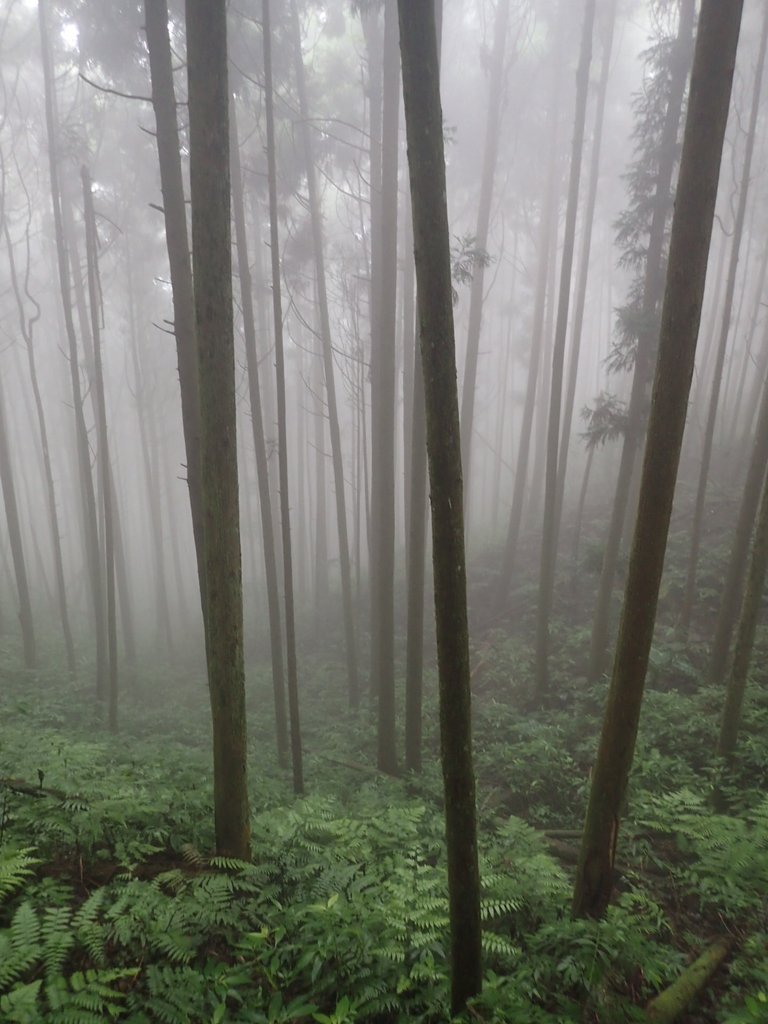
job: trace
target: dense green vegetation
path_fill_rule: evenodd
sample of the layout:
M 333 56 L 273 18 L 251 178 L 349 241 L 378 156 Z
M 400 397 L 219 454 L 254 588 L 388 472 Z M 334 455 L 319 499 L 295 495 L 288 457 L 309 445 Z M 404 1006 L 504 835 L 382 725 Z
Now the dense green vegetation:
M 276 767 L 268 669 L 253 674 L 248 683 L 253 863 L 210 857 L 213 842 L 209 720 L 204 678 L 181 670 L 142 669 L 125 697 L 124 727 L 119 738 L 102 736 L 87 683 L 11 669 L 20 654 L 6 639 L 0 652 L 3 733 L 0 764 L 0 1020 L 11 1022 L 258 1022 L 447 1021 L 447 906 L 435 704 L 428 702 L 424 775 L 392 779 L 375 771 L 375 725 L 366 710 L 356 718 L 347 711 L 344 670 L 333 654 L 306 662 L 306 768 L 310 797 L 296 801 L 287 776 Z M 486 963 L 485 993 L 470 1012 L 476 1021 L 643 1021 L 645 1003 L 715 940 L 730 938 L 736 952 L 688 1020 L 735 1023 L 768 1019 L 766 894 L 768 890 L 768 692 L 753 685 L 734 770 L 725 776 L 713 757 L 723 693 L 703 684 L 704 643 L 678 644 L 671 626 L 659 625 L 630 794 L 627 827 L 620 837 L 618 895 L 604 922 L 570 920 L 571 879 L 605 685 L 588 686 L 579 674 L 588 646 L 588 629 L 576 619 L 580 596 L 575 593 L 553 635 L 553 696 L 547 708 L 526 711 L 533 676 L 529 623 L 522 616 L 519 635 L 487 634 L 474 652 L 475 715 Z M 700 579 L 704 588 L 724 553 L 714 548 Z M 726 813 L 712 812 L 713 793 Z M 666 588 L 678 586 L 673 567 Z

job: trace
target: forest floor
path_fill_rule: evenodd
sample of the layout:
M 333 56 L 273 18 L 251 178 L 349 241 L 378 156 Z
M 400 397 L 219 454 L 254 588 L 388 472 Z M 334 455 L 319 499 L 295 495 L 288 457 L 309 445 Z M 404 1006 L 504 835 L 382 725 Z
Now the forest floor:
M 353 717 L 345 707 L 342 665 L 333 654 L 302 657 L 302 702 L 308 796 L 294 799 L 288 773 L 276 767 L 268 671 L 254 672 L 248 682 L 253 860 L 247 864 L 213 856 L 209 714 L 204 677 L 187 669 L 143 666 L 123 682 L 120 735 L 106 735 L 95 712 L 89 666 L 75 683 L 54 673 L 19 673 L 14 645 L 0 640 L 0 1020 L 22 1024 L 89 1024 L 100 1021 L 258 1024 L 447 1021 L 446 900 L 436 706 L 429 695 L 425 712 L 425 767 L 422 775 L 392 779 L 375 771 L 375 728 L 370 708 Z M 733 941 L 728 960 L 683 1022 L 768 1022 L 768 688 L 752 684 L 736 766 L 726 778 L 713 755 L 723 693 L 703 686 L 704 646 L 682 645 L 662 618 L 679 582 L 673 572 L 666 581 L 619 853 L 615 899 L 604 922 L 573 921 L 569 912 L 573 871 L 606 684 L 589 687 L 581 675 L 589 628 L 579 621 L 588 602 L 574 584 L 562 588 L 563 617 L 553 629 L 553 694 L 545 708 L 530 708 L 532 582 L 513 594 L 515 633 L 486 628 L 475 643 L 473 684 L 486 967 L 485 991 L 469 1013 L 476 1022 L 619 1022 L 648 1020 L 644 1007 L 694 959 L 723 937 Z M 710 798 L 716 784 L 728 802 L 728 814 L 714 814 Z M 701 574 L 702 605 L 706 602 L 712 565 Z M 483 616 L 481 580 L 476 589 L 475 616 Z

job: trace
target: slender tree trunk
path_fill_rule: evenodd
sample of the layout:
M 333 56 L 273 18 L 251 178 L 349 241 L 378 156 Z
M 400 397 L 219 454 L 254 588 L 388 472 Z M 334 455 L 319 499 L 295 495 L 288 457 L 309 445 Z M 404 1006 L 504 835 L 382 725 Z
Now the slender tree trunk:
M 723 582 L 717 621 L 714 634 L 707 674 L 708 682 L 712 685 L 720 685 L 725 677 L 731 640 L 739 605 L 739 598 L 745 574 L 750 541 L 760 496 L 760 492 L 768 464 L 768 377 L 764 377 L 762 397 L 756 432 L 754 439 L 728 564 Z
M 9 540 L 19 602 L 19 618 L 23 645 L 24 667 L 29 670 L 36 668 L 37 662 L 36 643 L 29 586 L 16 491 L 15 477 L 10 452 L 11 448 L 8 438 L 8 424 L 4 391 L 0 389 L 0 474 Z
M 514 481 L 514 487 L 508 529 L 499 578 L 497 598 L 500 604 L 506 598 L 511 582 L 516 558 L 525 501 L 539 370 L 544 343 L 543 327 L 546 308 L 547 285 L 550 263 L 555 257 L 552 244 L 553 227 L 557 213 L 557 176 L 558 129 L 561 86 L 561 75 L 556 67 L 554 74 L 552 103 L 550 107 L 550 140 L 547 177 L 542 199 L 538 252 L 538 265 L 534 304 L 531 350 Z M 560 49 L 558 36 L 558 55 Z
M 427 457 L 424 385 L 421 350 L 418 344 L 414 349 L 413 392 L 413 404 L 411 420 L 410 455 L 410 494 L 408 527 L 407 572 L 408 581 L 407 600 L 407 612 L 405 726 L 405 761 L 407 770 L 421 772 L 424 621 L 424 610 L 427 496 Z M 412 268 L 411 258 L 408 254 L 406 265 Z
M 216 847 L 219 854 L 248 860 L 250 855 L 250 821 L 247 782 L 247 741 L 243 644 L 243 618 L 236 433 L 235 372 L 231 257 L 231 232 L 226 14 L 226 0 L 186 0 L 187 56 L 195 321 L 199 370 L 200 460 L 204 552 L 206 649 L 213 728 L 214 792 Z
M 595 0 L 586 0 L 580 59 L 577 73 L 575 123 L 571 157 L 570 174 L 556 326 L 555 330 L 547 438 L 546 478 L 536 642 L 536 693 L 540 700 L 549 691 L 549 632 L 553 598 L 559 530 L 558 511 L 558 456 L 564 362 L 579 195 L 595 10 Z
M 740 251 L 746 218 L 756 134 L 768 40 L 768 4 L 764 13 L 757 68 L 755 75 L 749 125 L 746 138 L 746 147 L 739 193 L 739 201 L 734 229 L 720 334 L 706 424 L 701 463 L 691 534 L 691 542 L 686 583 L 680 618 L 680 628 L 684 636 L 688 636 L 695 599 L 698 558 L 702 536 L 704 508 L 720 394 L 724 361 L 730 329 Z
M 635 364 L 627 415 L 627 425 L 606 541 L 591 634 L 588 677 L 593 683 L 599 679 L 607 667 L 613 588 L 617 570 L 624 526 L 630 499 L 636 457 L 642 447 L 647 419 L 646 404 L 647 389 L 655 361 L 656 338 L 647 330 L 639 333 Z M 677 41 L 678 57 L 670 83 L 669 97 L 659 150 L 665 157 L 659 162 L 654 201 L 654 208 L 648 242 L 643 290 L 643 322 L 652 321 L 663 295 L 663 269 L 667 221 L 672 207 L 671 192 L 678 151 L 677 142 L 690 62 L 687 55 L 692 36 L 695 16 L 695 0 L 682 0 Z
M 593 445 L 589 450 L 584 470 L 578 504 L 572 546 L 572 561 L 575 574 L 577 570 L 580 541 L 584 515 L 584 510 L 594 459 L 595 449 Z
M 287 766 L 289 743 L 285 699 L 284 665 L 280 600 L 269 472 L 264 427 L 253 301 L 253 292 L 247 244 L 242 176 L 234 100 L 230 100 L 231 168 L 232 198 L 245 343 L 252 430 L 260 505 L 270 638 L 270 646 L 278 760 L 281 766 Z
M 454 1014 L 464 1009 L 467 999 L 479 993 L 482 983 L 482 964 L 475 786 L 472 756 L 471 709 L 460 429 L 453 320 L 451 271 L 437 41 L 432 0 L 399 0 L 403 81 L 413 214 L 421 346 L 423 360 L 433 537 L 433 559 L 440 701 L 441 747 L 445 800 L 451 947 L 451 1003 Z
M 182 414 L 182 424 L 187 462 L 186 470 L 202 609 L 206 607 L 203 550 L 202 493 L 200 459 L 200 407 L 195 330 L 195 308 L 186 214 L 170 42 L 168 29 L 169 19 L 167 0 L 144 0 L 146 34 L 152 85 L 152 103 L 156 120 L 156 131 L 165 228 L 174 311 L 173 327 L 176 343 Z
M 359 682 L 350 561 L 342 446 L 326 280 L 325 261 L 325 245 L 320 200 L 318 192 L 313 143 L 308 120 L 309 112 L 297 9 L 293 0 L 292 11 L 297 80 L 312 230 L 319 318 L 334 481 L 344 624 L 347 664 L 348 693 L 350 706 L 356 708 L 359 702 Z
M 396 325 L 399 81 L 398 58 L 398 27 L 395 0 L 386 0 L 384 10 L 384 44 L 382 104 L 382 165 L 378 225 L 378 258 L 373 265 L 378 267 L 379 275 L 371 281 L 375 295 L 371 363 L 371 428 L 372 450 L 371 533 L 372 551 L 370 574 L 372 619 L 371 624 L 371 679 L 378 706 L 378 768 L 392 775 L 397 772 L 395 724 L 394 638 L 394 502 L 395 343 Z
M 161 495 L 158 470 L 150 440 L 154 415 L 141 360 L 136 321 L 136 308 L 131 248 L 129 244 L 126 250 L 126 278 L 130 345 L 135 385 L 135 396 L 150 527 L 154 550 L 154 569 L 157 616 L 156 627 L 156 639 L 158 651 L 164 650 L 169 659 L 173 657 L 173 635 L 166 579 L 166 564 L 162 517 Z
M 47 0 L 38 0 L 38 10 L 45 92 L 46 123 L 49 155 L 49 166 L 60 291 L 68 348 L 75 426 L 79 481 L 83 512 L 83 529 L 94 619 L 96 643 L 96 694 L 99 699 L 104 698 L 107 676 L 107 652 L 106 621 L 98 538 L 98 520 L 91 468 L 88 434 L 84 418 L 76 335 L 73 319 L 69 257 L 66 247 L 62 213 L 62 200 L 59 179 L 57 133 L 58 129 L 55 99 L 53 65 L 48 36 L 47 17 Z
M 101 300 L 98 279 L 97 250 L 98 241 L 90 175 L 85 165 L 81 169 L 83 193 L 87 264 L 88 291 L 91 319 L 91 331 L 94 348 L 94 371 L 96 419 L 98 442 L 98 454 L 103 485 L 104 541 L 104 552 L 108 653 L 108 723 L 111 732 L 118 732 L 118 666 L 115 571 L 115 537 L 113 513 L 113 494 L 108 437 L 108 432 L 100 331 Z
M 633 757 L 660 586 L 698 336 L 717 191 L 742 12 L 741 0 L 724 5 L 718 0 L 702 0 L 669 255 L 658 355 L 643 469 L 639 508 L 631 553 L 615 662 L 592 781 L 578 865 L 573 908 L 575 916 L 602 917 L 611 896 L 620 817 Z
M 601 71 L 598 93 L 589 178 L 589 190 L 584 215 L 584 230 L 577 287 L 567 385 L 563 412 L 558 467 L 556 524 L 561 522 L 577 381 L 590 265 L 592 239 L 600 170 L 603 131 L 616 17 L 616 0 L 614 0 L 606 14 L 607 20 L 603 45 Z
M 735 752 L 747 679 L 751 661 L 757 624 L 761 608 L 768 562 L 768 479 L 763 484 L 763 491 L 752 550 L 751 559 L 736 634 L 733 662 L 728 683 L 716 755 L 731 763 Z
M 65 645 L 68 674 L 74 678 L 77 670 L 75 652 L 69 615 L 55 485 L 50 454 L 47 423 L 39 385 L 33 335 L 34 326 L 40 315 L 40 307 L 30 295 L 28 289 L 28 259 L 24 282 L 25 293 L 36 309 L 32 317 L 26 316 L 21 288 L 17 273 L 13 247 L 8 227 L 5 222 L 4 233 L 8 251 L 11 282 L 18 309 L 20 329 L 25 343 L 28 366 L 40 436 L 49 523 L 50 528 L 56 581 L 56 591 Z M 29 251 L 29 223 L 26 234 L 27 253 Z
M 293 781 L 294 793 L 303 794 L 304 787 L 299 704 L 290 512 L 288 472 L 286 393 L 278 216 L 274 113 L 271 22 L 270 0 L 262 0 L 263 17 L 262 22 L 265 82 L 265 97 L 269 191 L 270 233 L 277 397 L 280 498 L 284 576 L 285 623 L 287 660 L 287 678 Z
M 478 211 L 474 243 L 481 252 L 487 250 L 496 169 L 497 165 L 504 89 L 506 49 L 511 4 L 509 0 L 497 0 L 495 12 L 493 46 L 490 61 L 489 87 Z M 484 265 L 482 261 L 473 271 L 470 295 L 466 355 L 461 404 L 462 453 L 463 473 L 467 485 L 465 489 L 465 519 L 469 511 L 468 496 L 472 491 L 471 460 L 473 437 L 475 395 L 485 284 Z

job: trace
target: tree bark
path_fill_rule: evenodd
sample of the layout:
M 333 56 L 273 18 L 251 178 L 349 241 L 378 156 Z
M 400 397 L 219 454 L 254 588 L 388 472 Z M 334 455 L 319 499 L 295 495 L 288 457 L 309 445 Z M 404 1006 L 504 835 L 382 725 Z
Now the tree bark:
M 186 0 L 190 170 L 195 317 L 199 372 L 198 381 L 201 445 L 200 460 L 203 531 L 206 650 L 213 728 L 215 843 L 219 854 L 248 860 L 250 855 L 250 822 L 247 783 L 247 743 L 243 643 L 243 618 L 236 431 L 234 335 L 232 297 L 229 143 L 226 14 L 226 0 Z
M 460 430 L 453 319 L 450 251 L 436 31 L 433 0 L 399 0 L 402 65 L 414 230 L 421 349 L 423 362 L 433 537 L 433 558 L 440 700 L 441 746 L 445 799 L 451 946 L 451 1001 L 454 1014 L 461 1011 L 469 998 L 479 993 L 482 983 L 482 966 L 475 786 L 472 756 L 471 709 Z
M 167 0 L 144 0 L 145 23 L 152 87 L 152 103 L 156 120 L 156 135 L 174 314 L 173 327 L 176 343 L 182 414 L 182 424 L 187 462 L 186 471 L 202 608 L 206 607 L 203 556 L 203 537 L 200 453 L 200 407 L 195 330 L 195 308 L 186 214 L 170 42 L 168 30 L 169 18 Z
M 613 885 L 613 869 L 620 817 L 633 756 L 660 586 L 694 363 L 725 133 L 727 123 L 742 12 L 742 0 L 723 5 L 719 0 L 703 0 L 698 30 L 670 248 L 658 354 L 636 526 L 633 540 L 615 661 L 591 787 L 575 887 L 573 911 L 576 916 L 601 917 L 607 908 Z
M 591 634 L 588 678 L 595 683 L 605 671 L 608 653 L 613 589 L 629 503 L 636 458 L 642 448 L 647 418 L 646 407 L 647 387 L 652 377 L 657 339 L 646 330 L 638 336 L 637 352 L 627 413 L 627 425 L 606 541 Z M 677 42 L 678 57 L 670 83 L 669 99 L 665 116 L 660 151 L 665 156 L 659 161 L 652 220 L 648 240 L 643 289 L 643 318 L 646 322 L 652 317 L 663 297 L 663 261 L 667 224 L 671 209 L 671 190 L 678 153 L 677 140 L 690 63 L 686 55 L 692 37 L 695 15 L 695 0 L 682 0 Z

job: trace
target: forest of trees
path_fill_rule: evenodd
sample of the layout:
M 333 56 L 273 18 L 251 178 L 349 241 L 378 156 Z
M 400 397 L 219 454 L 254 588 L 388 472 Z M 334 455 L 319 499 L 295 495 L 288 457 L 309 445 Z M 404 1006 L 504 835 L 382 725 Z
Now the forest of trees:
M 768 620 L 763 603 L 768 557 L 768 3 L 760 0 L 3 0 L 0 6 L 0 793 L 0 1022 L 67 1024 L 495 1022 L 768 1022 Z

